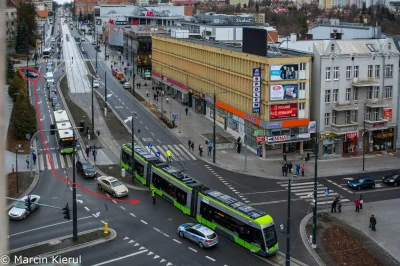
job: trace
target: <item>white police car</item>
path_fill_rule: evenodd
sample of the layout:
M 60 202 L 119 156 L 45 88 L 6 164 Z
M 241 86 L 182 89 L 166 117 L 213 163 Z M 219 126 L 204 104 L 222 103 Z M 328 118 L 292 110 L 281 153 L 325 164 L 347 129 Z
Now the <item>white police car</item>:
M 206 247 L 207 248 L 211 247 L 217 244 L 218 242 L 218 237 L 215 232 L 210 229 L 207 227 L 200 224 L 186 223 L 179 226 L 177 232 L 181 238 L 187 238 L 192 241 L 196 243 L 197 243 L 200 248 Z

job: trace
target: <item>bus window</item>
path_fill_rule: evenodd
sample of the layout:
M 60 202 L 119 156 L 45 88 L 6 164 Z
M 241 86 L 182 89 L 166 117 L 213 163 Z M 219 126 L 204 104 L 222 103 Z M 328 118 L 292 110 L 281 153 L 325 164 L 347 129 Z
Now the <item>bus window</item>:
M 134 162 L 135 160 L 134 165 L 134 169 L 137 173 L 139 176 L 143 177 L 144 173 L 144 166 L 141 164 L 135 159 Z
M 166 193 L 176 199 L 179 204 L 184 205 L 186 206 L 187 200 L 187 193 L 178 187 L 177 187 L 164 179 L 157 174 L 153 172 L 152 181 L 153 179 L 153 186 L 164 191 Z
M 122 152 L 121 159 L 124 164 L 130 165 L 131 163 L 131 155 L 126 152 L 127 151 L 122 150 Z

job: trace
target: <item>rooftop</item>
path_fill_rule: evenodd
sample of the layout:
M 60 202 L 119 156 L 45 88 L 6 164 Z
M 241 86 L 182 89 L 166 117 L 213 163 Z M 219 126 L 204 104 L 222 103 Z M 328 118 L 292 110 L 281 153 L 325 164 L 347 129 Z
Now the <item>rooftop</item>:
M 169 165 L 166 163 L 163 164 L 165 165 L 161 165 L 157 166 L 158 168 L 172 176 L 182 183 L 189 187 L 194 188 L 195 188 L 200 191 L 206 191 L 210 189 L 206 187 L 198 181 L 190 177 L 184 173 L 184 170 L 180 170 L 174 167 Z
M 381 53 L 389 42 L 393 43 L 393 39 L 389 38 L 390 39 L 370 39 L 348 40 L 331 40 L 317 41 L 314 43 L 315 47 L 320 54 L 324 54 L 327 49 L 329 49 L 329 44 L 333 41 L 337 45 L 341 55 L 364 54 L 368 54 Z M 394 54 L 399 54 L 399 51 L 397 49 L 393 49 L 390 51 Z M 395 48 L 395 46 L 392 47 Z

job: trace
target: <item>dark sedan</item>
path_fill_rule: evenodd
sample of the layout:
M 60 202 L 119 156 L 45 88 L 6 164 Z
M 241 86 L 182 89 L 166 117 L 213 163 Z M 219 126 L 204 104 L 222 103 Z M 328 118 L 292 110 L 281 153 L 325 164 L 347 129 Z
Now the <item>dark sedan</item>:
M 372 178 L 365 176 L 356 179 L 348 181 L 348 187 L 352 188 L 353 189 L 358 189 L 358 190 L 362 189 L 371 188 L 375 188 L 375 180 L 372 179 Z
M 390 173 L 390 174 L 383 177 L 383 183 L 387 184 L 388 185 L 398 186 L 400 183 L 400 173 Z
M 92 178 L 96 177 L 97 174 L 95 169 L 91 163 L 86 160 L 81 159 L 76 162 L 76 164 L 77 172 L 81 174 L 84 178 Z

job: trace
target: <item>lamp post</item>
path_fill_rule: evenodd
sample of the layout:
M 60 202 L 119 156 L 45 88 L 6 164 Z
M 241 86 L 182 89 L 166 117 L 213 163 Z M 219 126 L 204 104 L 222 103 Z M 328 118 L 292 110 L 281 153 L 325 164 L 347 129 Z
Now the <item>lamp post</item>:
M 105 96 L 104 94 L 105 100 L 105 109 L 104 111 L 106 117 L 107 115 L 107 79 L 106 70 L 105 72 Z
M 94 138 L 94 131 L 95 133 L 94 128 L 94 92 L 93 85 L 94 79 L 92 75 L 92 80 L 91 85 L 92 89 L 91 100 L 91 104 L 92 126 L 92 138 Z M 96 52 L 97 54 L 97 51 Z
M 16 148 L 16 192 L 18 197 L 19 189 L 18 173 L 18 150 L 23 146 L 20 144 L 18 144 Z
M 318 133 L 320 132 L 316 132 L 315 139 L 315 150 L 314 148 L 315 156 L 315 164 L 314 183 L 314 200 L 313 219 L 313 229 L 312 246 L 315 250 L 316 246 L 316 241 L 317 221 L 317 181 L 318 161 L 319 141 L 320 134 Z
M 132 146 L 131 153 L 131 170 L 132 182 L 133 184 L 134 176 L 134 151 L 135 147 L 134 138 L 134 120 L 136 116 L 137 118 L 137 114 L 135 111 L 133 115 L 132 114 L 131 125 L 131 148 Z

